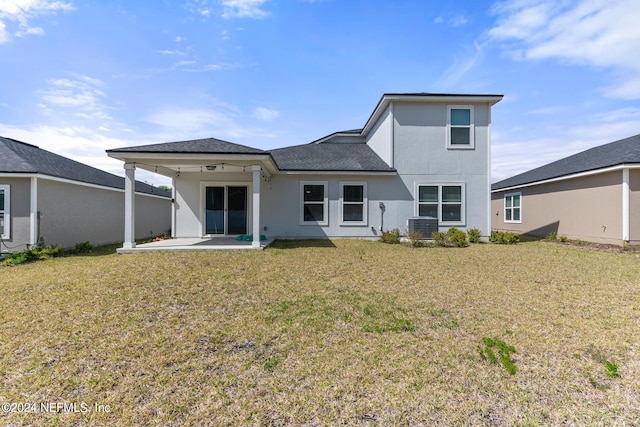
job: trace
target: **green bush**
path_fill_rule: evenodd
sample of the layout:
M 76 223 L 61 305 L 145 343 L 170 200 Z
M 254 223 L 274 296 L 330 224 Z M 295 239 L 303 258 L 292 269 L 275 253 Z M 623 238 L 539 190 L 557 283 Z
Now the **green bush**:
M 31 246 L 28 250 L 21 252 L 17 252 L 12 254 L 2 262 L 6 265 L 15 265 L 33 261 L 48 259 L 62 254 L 62 246 Z
M 545 239 L 548 240 L 557 240 L 557 233 L 555 232 L 550 232 L 550 233 L 546 235 Z
M 461 230 L 454 227 L 452 227 L 447 230 L 446 236 L 448 241 L 452 244 L 458 247 L 464 247 L 468 246 L 467 238 L 467 234 Z
M 476 228 L 472 228 L 467 231 L 467 233 L 468 239 L 470 243 L 478 243 L 480 242 L 481 234 L 480 230 Z
M 438 231 L 434 231 L 431 236 L 433 241 L 436 246 L 442 247 L 446 246 L 447 241 L 447 237 L 446 233 Z
M 564 235 L 561 235 L 557 238 L 561 241 L 559 242 L 566 242 L 568 238 Z
M 410 244 L 413 247 L 421 247 L 425 246 L 424 237 L 422 233 L 422 232 L 416 230 L 412 232 L 408 233 L 407 237 L 409 238 Z
M 73 252 L 76 254 L 90 253 L 93 250 L 94 246 L 88 241 L 85 242 L 77 243 L 74 248 Z
M 516 244 L 520 242 L 520 236 L 516 233 L 500 231 L 492 231 L 489 239 L 492 243 L 503 244 Z
M 395 228 L 396 229 L 385 231 L 383 231 L 380 240 L 381 242 L 389 244 L 399 244 L 400 242 L 400 233 L 399 229 Z

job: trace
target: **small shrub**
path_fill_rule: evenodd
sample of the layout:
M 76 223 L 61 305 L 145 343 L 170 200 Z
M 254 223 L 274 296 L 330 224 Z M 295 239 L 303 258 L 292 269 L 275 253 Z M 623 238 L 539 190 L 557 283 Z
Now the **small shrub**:
M 77 243 L 74 248 L 73 252 L 76 254 L 80 254 L 89 253 L 93 250 L 94 246 L 88 241 L 85 242 Z
M 424 237 L 421 231 L 414 231 L 407 234 L 410 242 L 411 247 L 421 247 L 425 246 Z
M 446 235 L 449 242 L 458 247 L 464 247 L 468 246 L 467 237 L 466 233 L 454 227 L 450 227 L 447 231 Z
M 563 243 L 567 241 L 567 236 L 563 235 L 560 235 L 558 238 L 560 242 L 564 242 Z
M 486 337 L 482 339 L 482 344 L 477 348 L 482 359 L 488 359 L 491 364 L 496 364 L 500 363 L 506 369 L 509 374 L 513 375 L 516 371 L 516 367 L 511 359 L 510 354 L 516 352 L 514 347 L 506 344 L 505 342 L 497 338 L 488 338 Z M 497 357 L 494 349 L 497 350 Z
M 520 236 L 516 233 L 500 231 L 492 231 L 489 239 L 492 243 L 501 244 L 516 244 L 520 242 Z
M 544 238 L 547 240 L 557 240 L 557 233 L 555 232 L 551 232 Z
M 479 229 L 475 228 L 470 228 L 467 232 L 468 239 L 470 243 L 479 243 L 481 238 L 481 233 Z
M 62 246 L 31 246 L 27 251 L 13 253 L 3 261 L 3 264 L 8 265 L 16 265 L 28 262 L 48 259 L 62 254 Z
M 396 229 L 385 231 L 383 231 L 380 240 L 381 242 L 389 244 L 399 244 L 400 242 L 400 233 L 399 229 L 395 228 Z
M 446 233 L 438 231 L 434 231 L 436 232 L 432 232 L 432 239 L 435 245 L 439 247 L 443 247 L 446 246 L 447 240 L 447 238 Z

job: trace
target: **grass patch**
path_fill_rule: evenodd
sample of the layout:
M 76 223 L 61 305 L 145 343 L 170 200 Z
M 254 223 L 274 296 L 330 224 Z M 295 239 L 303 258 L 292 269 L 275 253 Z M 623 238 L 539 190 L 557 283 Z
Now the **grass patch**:
M 461 251 L 435 247 L 426 250 L 359 240 L 277 242 L 265 251 L 143 253 L 121 257 L 96 247 L 86 256 L 67 256 L 0 269 L 0 352 L 1 402 L 84 402 L 111 410 L 80 413 L 2 413 L 3 425 L 360 425 L 633 425 L 639 418 L 640 360 L 636 325 L 640 315 L 640 264 L 634 252 L 613 253 L 542 242 L 524 242 L 517 245 L 472 245 Z M 497 340 L 518 351 L 509 353 L 518 373 L 507 376 Z M 490 348 L 500 368 L 488 362 Z M 478 357 L 478 345 L 484 346 L 485 359 Z

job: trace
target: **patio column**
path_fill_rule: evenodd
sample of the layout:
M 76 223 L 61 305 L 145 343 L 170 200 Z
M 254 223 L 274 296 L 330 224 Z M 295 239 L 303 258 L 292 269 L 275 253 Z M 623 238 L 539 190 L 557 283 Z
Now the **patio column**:
M 261 170 L 261 165 L 252 165 L 253 179 L 253 183 L 252 187 L 253 197 L 253 235 L 252 248 L 260 248 L 260 192 Z
M 123 248 L 128 249 L 135 248 L 135 164 L 131 163 L 124 163 L 125 175 L 125 208 L 124 239 Z
M 627 243 L 630 239 L 630 189 L 629 168 L 624 168 L 622 171 L 622 240 Z
M 30 231 L 29 244 L 33 246 L 39 244 L 39 227 L 38 202 L 38 178 L 34 177 L 30 177 Z

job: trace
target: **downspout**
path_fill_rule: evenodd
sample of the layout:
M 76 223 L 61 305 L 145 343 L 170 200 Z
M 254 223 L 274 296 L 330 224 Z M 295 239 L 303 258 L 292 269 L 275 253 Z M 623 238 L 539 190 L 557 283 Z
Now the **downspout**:
M 630 203 L 629 168 L 623 168 L 622 173 L 622 238 L 623 242 L 628 242 L 630 239 Z

